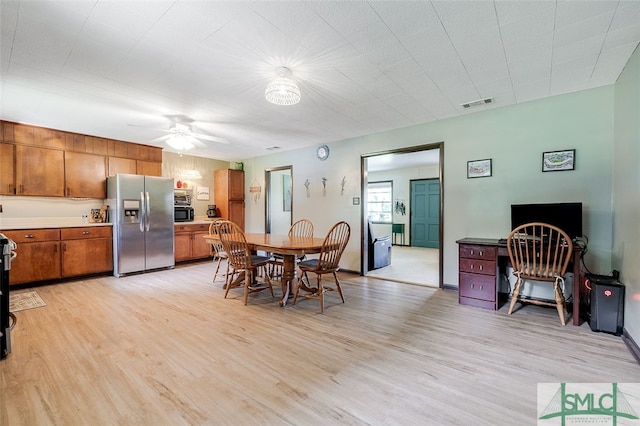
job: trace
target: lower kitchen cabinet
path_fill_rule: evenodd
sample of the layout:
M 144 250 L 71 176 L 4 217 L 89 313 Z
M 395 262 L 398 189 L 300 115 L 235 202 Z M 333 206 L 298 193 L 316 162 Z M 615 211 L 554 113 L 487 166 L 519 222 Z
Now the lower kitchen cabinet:
M 10 281 L 10 285 L 46 280 L 57 279 L 61 277 L 60 229 L 36 229 L 30 230 L 2 231 L 6 236 L 16 242 L 17 246 L 17 257 L 11 262 Z
M 8 237 L 17 243 L 17 256 L 12 262 L 10 276 L 10 285 L 20 284 L 107 272 L 113 270 L 112 239 L 112 229 L 108 226 L 103 227 L 85 227 L 54 229 L 38 229 L 1 231 Z
M 67 277 L 94 274 L 113 270 L 112 233 L 111 227 L 82 227 L 78 228 L 65 228 L 61 229 L 62 264 L 62 276 Z
M 204 240 L 203 236 L 209 234 L 209 224 L 175 224 L 175 262 L 190 260 L 207 258 L 212 256 L 212 249 L 210 244 Z

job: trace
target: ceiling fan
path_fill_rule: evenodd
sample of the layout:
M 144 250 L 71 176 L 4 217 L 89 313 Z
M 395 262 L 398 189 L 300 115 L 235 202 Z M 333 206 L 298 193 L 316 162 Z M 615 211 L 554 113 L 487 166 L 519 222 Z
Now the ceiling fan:
M 175 121 L 172 127 L 168 129 L 161 129 L 157 128 L 153 129 L 168 133 L 168 134 L 152 140 L 148 143 L 166 142 L 167 145 L 174 149 L 179 151 L 188 150 L 197 147 L 204 148 L 208 145 L 201 140 L 227 144 L 230 142 L 224 138 L 193 132 L 192 127 L 188 124 Z M 140 127 L 142 126 L 131 125 L 130 126 Z

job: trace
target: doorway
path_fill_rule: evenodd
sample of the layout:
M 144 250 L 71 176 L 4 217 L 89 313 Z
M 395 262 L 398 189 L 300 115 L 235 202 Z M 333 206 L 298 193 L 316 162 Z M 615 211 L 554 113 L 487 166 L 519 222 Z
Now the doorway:
M 286 235 L 292 223 L 292 201 L 293 175 L 292 166 L 284 166 L 275 168 L 265 169 L 265 232 L 271 234 Z
M 443 287 L 443 254 L 441 249 L 443 238 L 443 190 L 444 142 L 368 154 L 361 156 L 362 195 L 361 220 L 362 218 L 361 251 L 361 267 L 362 275 L 389 280 L 422 285 Z M 385 267 L 369 271 L 367 261 L 369 256 L 367 220 L 368 216 L 368 207 L 367 190 L 369 181 L 385 180 L 394 179 L 394 191 L 393 198 L 394 212 L 392 221 L 387 225 L 388 229 L 377 224 L 376 235 L 392 235 L 392 231 L 403 229 L 409 235 L 403 235 L 409 245 L 392 245 L 391 264 Z M 412 208 L 413 204 L 411 199 L 413 192 L 411 188 L 413 182 L 427 184 L 419 196 L 425 198 L 424 207 L 416 211 L 424 216 L 422 231 L 413 227 Z M 429 241 L 413 247 L 414 233 L 423 234 L 422 241 Z M 402 207 L 408 201 L 410 205 L 405 208 L 397 209 L 398 204 Z M 430 199 L 437 198 L 437 203 L 425 203 Z M 411 213 L 408 217 L 403 215 L 404 210 Z M 432 245 L 436 248 L 426 248 L 421 245 Z

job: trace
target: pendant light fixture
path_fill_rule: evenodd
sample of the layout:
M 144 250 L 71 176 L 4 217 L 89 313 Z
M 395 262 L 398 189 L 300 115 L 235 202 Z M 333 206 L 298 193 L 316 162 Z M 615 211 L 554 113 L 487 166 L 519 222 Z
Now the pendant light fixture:
M 296 104 L 300 101 L 301 97 L 299 88 L 295 80 L 293 80 L 291 71 L 286 67 L 279 67 L 275 70 L 277 76 L 268 85 L 265 91 L 265 96 L 268 102 L 278 105 L 292 105 Z

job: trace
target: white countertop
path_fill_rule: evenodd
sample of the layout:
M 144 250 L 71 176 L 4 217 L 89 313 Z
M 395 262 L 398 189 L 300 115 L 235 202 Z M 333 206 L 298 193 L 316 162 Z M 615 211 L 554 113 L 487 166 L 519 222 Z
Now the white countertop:
M 0 218 L 0 231 L 5 230 L 30 229 L 57 228 L 80 227 L 103 226 L 112 226 L 112 223 L 98 223 L 84 222 L 82 218 L 70 217 L 44 217 L 40 218 L 8 218 L 4 219 Z M 176 222 L 175 225 L 188 224 L 211 224 L 211 219 L 202 219 L 189 222 Z
M 0 230 L 30 229 L 49 228 L 85 227 L 90 226 L 112 226 L 112 223 L 96 223 L 84 222 L 82 218 L 78 217 L 42 217 L 40 218 L 0 218 Z

